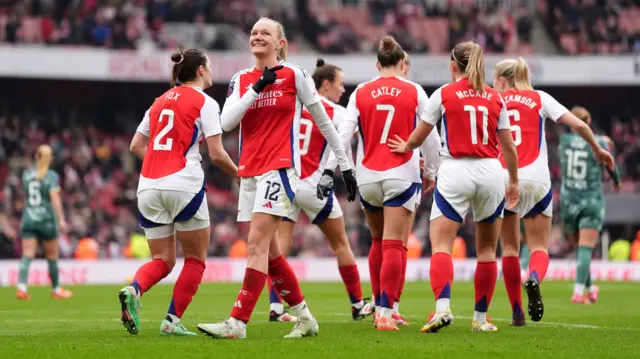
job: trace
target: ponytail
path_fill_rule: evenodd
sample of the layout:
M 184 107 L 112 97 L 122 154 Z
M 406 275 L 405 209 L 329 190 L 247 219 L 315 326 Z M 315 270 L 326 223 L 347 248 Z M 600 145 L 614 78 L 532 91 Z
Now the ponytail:
M 43 179 L 48 171 L 52 161 L 52 149 L 47 145 L 41 145 L 36 149 L 35 161 L 35 165 L 37 172 L 37 177 L 39 180 Z
M 533 90 L 530 79 L 530 73 L 529 68 L 526 62 L 522 57 L 518 57 L 515 63 L 513 82 L 514 87 L 518 90 Z
M 494 71 L 496 78 L 504 77 L 509 87 L 519 90 L 534 90 L 531 85 L 529 68 L 525 60 L 521 56 L 517 60 L 511 59 L 505 59 L 496 64 Z
M 468 60 L 465 73 L 468 77 L 469 81 L 474 89 L 479 92 L 483 93 L 486 85 L 485 80 L 484 58 L 483 54 L 482 49 L 479 44 L 473 44 L 469 50 Z
M 288 53 L 288 41 L 283 34 L 283 38 L 284 42 L 282 46 L 278 51 L 277 55 L 278 59 L 278 61 L 286 61 Z

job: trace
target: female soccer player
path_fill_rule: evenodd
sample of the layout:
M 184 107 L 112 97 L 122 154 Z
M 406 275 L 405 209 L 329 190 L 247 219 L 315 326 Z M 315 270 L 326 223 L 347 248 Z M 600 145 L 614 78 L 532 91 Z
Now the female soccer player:
M 226 132 L 241 124 L 239 174 L 241 178 L 238 211 L 238 221 L 251 222 L 248 237 L 248 261 L 243 283 L 229 319 L 218 324 L 198 324 L 199 330 L 213 337 L 233 339 L 246 337 L 246 326 L 267 280 L 267 274 L 278 292 L 291 307 L 297 319 L 296 325 L 286 338 L 295 338 L 318 335 L 318 324 L 310 312 L 302 294 L 295 274 L 282 254 L 277 239 L 277 229 L 282 217 L 289 215 L 297 189 L 301 166 L 300 161 L 299 132 L 302 105 L 306 106 L 323 136 L 327 139 L 330 148 L 339 158 L 350 201 L 355 199 L 357 184 L 339 137 L 320 100 L 311 78 L 303 69 L 282 61 L 286 59 L 287 42 L 281 23 L 262 17 L 253 27 L 250 37 L 250 47 L 256 61 L 256 67 L 238 72 L 232 79 L 222 114 L 222 127 Z
M 180 319 L 197 291 L 205 268 L 206 254 L 210 239 L 210 220 L 205 193 L 206 189 L 199 148 L 201 141 L 206 140 L 208 151 L 213 162 L 229 175 L 237 176 L 237 168 L 222 146 L 218 103 L 202 91 L 212 86 L 212 73 L 211 64 L 205 53 L 197 49 L 175 52 L 171 57 L 173 63 L 171 89 L 156 99 L 145 115 L 131 143 L 131 152 L 143 161 L 137 193 L 140 224 L 144 229 L 153 259 L 138 269 L 131 284 L 120 290 L 119 297 L 122 311 L 121 322 L 130 334 L 137 334 L 139 330 L 138 306 L 140 297 L 172 271 L 176 260 L 176 238 L 182 246 L 185 258 L 184 265 L 175 285 L 167 314 L 160 327 L 161 335 L 190 336 L 197 335 L 184 327 Z M 177 80 L 181 86 L 175 86 Z
M 19 269 L 19 281 L 16 295 L 17 299 L 26 300 L 31 299 L 27 289 L 29 269 L 31 262 L 35 257 L 39 240 L 42 244 L 48 264 L 49 277 L 51 281 L 53 298 L 72 298 L 72 292 L 62 288 L 59 283 L 58 256 L 59 258 L 58 239 L 59 231 L 66 231 L 65 215 L 63 210 L 57 173 L 50 168 L 53 159 L 52 150 L 48 145 L 41 145 L 36 149 L 35 160 L 35 168 L 25 170 L 22 176 L 23 189 L 26 195 L 25 206 L 22 216 L 21 230 L 22 246 L 22 257 Z
M 278 228 L 280 249 L 285 256 L 289 254 L 295 224 L 301 211 L 304 211 L 309 219 L 322 230 L 336 255 L 339 271 L 345 285 L 351 305 L 351 312 L 354 320 L 360 320 L 374 312 L 372 306 L 363 300 L 360 278 L 357 265 L 347 237 L 341 207 L 336 197 L 331 191 L 325 199 L 317 194 L 317 185 L 327 162 L 330 151 L 326 150 L 327 142 L 314 124 L 310 113 L 304 109 L 302 116 L 300 134 L 301 177 L 290 214 L 284 217 Z M 331 64 L 325 64 L 324 60 L 319 58 L 312 78 L 328 116 L 333 120 L 333 124 L 337 127 L 345 115 L 345 109 L 337 103 L 344 92 L 344 74 L 340 68 Z M 274 287 L 270 288 L 270 321 L 291 321 L 293 317 L 285 312 L 278 294 Z M 350 144 L 344 148 L 349 158 L 351 158 Z
M 403 78 L 405 71 L 405 54 L 400 45 L 390 36 L 384 36 L 380 42 L 377 54 L 377 67 L 381 76 L 359 85 L 352 94 L 347 109 L 347 115 L 338 130 L 344 143 L 348 143 L 355 129 L 359 127 L 359 142 L 356 171 L 362 205 L 372 236 L 372 244 L 369 256 L 369 268 L 376 305 L 376 317 L 374 325 L 380 331 L 399 330 L 392 318 L 394 302 L 400 287 L 404 246 L 411 217 L 419 204 L 421 189 L 418 146 L 406 153 L 391 153 L 386 145 L 393 135 L 408 136 L 415 127 L 416 119 L 423 116 L 428 98 L 421 86 Z M 423 153 L 431 157 L 426 161 L 428 174 L 433 180 L 439 163 L 440 140 L 436 131 L 425 141 L 421 141 L 416 145 L 423 145 Z M 327 174 L 323 174 L 320 187 L 324 186 Z M 335 164 L 330 161 L 328 168 L 334 168 Z
M 496 65 L 494 72 L 494 88 L 500 92 L 505 102 L 515 145 L 518 151 L 518 172 L 520 200 L 516 207 L 505 211 L 505 217 L 502 224 L 502 246 L 503 252 L 502 265 L 505 282 L 513 314 L 512 326 L 525 326 L 525 321 L 521 303 L 521 281 L 519 257 L 520 229 L 520 217 L 524 222 L 526 237 L 531 253 L 528 277 L 525 281 L 524 286 L 528 296 L 528 313 L 532 321 L 541 321 L 544 310 L 540 289 L 540 284 L 544 278 L 549 264 L 548 245 L 552 222 L 552 198 L 553 194 L 550 177 L 544 128 L 544 118 L 569 126 L 587 142 L 580 142 L 584 146 L 589 143 L 598 161 L 613 165 L 613 160 L 610 154 L 602 148 L 587 124 L 576 117 L 546 92 L 534 90 L 530 83 L 529 67 L 523 58 L 503 60 Z M 503 166 L 506 169 L 506 162 L 501 158 Z M 508 175 L 505 171 L 505 182 Z
M 576 280 L 571 301 L 577 304 L 589 304 L 597 301 L 599 290 L 598 286 L 592 284 L 590 274 L 590 268 L 592 252 L 596 244 L 603 225 L 605 214 L 605 203 L 602 185 L 602 171 L 603 165 L 614 182 L 614 189 L 618 190 L 619 182 L 619 173 L 611 157 L 602 147 L 610 148 L 613 142 L 606 136 L 595 136 L 597 146 L 594 146 L 592 141 L 586 139 L 579 130 L 574 129 L 574 133 L 566 133 L 561 136 L 559 145 L 562 167 L 561 208 L 561 216 L 565 231 L 572 242 L 578 246 Z M 584 107 L 573 107 L 571 112 L 588 128 L 591 123 L 591 116 Z
M 389 143 L 394 154 L 413 150 L 423 141 L 435 125 L 442 119 L 442 135 L 444 139 L 443 160 L 439 169 L 431 215 L 430 236 L 433 253 L 430 264 L 430 279 L 436 300 L 436 311 L 420 332 L 435 332 L 452 323 L 453 317 L 450 310 L 450 295 L 453 278 L 452 247 L 459 227 L 471 205 L 476 223 L 476 237 L 478 261 L 474 278 L 475 296 L 475 311 L 472 323 L 473 331 L 497 331 L 496 327 L 486 319 L 486 315 L 494 291 L 497 278 L 496 250 L 505 200 L 505 190 L 502 167 L 498 159 L 499 153 L 498 142 L 502 148 L 510 172 L 506 193 L 510 209 L 518 202 L 517 154 L 511 136 L 505 105 L 499 94 L 485 84 L 484 59 L 481 47 L 473 42 L 464 42 L 455 46 L 451 53 L 449 67 L 453 82 L 436 90 L 430 99 L 423 118 L 406 143 L 399 135 Z

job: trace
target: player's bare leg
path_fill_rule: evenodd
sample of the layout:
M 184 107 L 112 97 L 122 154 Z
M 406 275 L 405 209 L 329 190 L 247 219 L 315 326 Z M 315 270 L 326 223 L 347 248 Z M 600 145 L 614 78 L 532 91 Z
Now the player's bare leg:
M 22 240 L 22 257 L 21 262 L 19 268 L 19 282 L 17 288 L 16 294 L 16 298 L 20 300 L 29 300 L 30 298 L 28 291 L 28 278 L 30 265 L 35 256 L 37 249 L 38 244 L 37 239 L 33 238 L 26 238 Z
M 497 280 L 497 274 L 496 251 L 502 224 L 502 219 L 498 218 L 493 223 L 489 222 L 476 222 L 476 249 L 478 261 L 474 277 L 475 303 L 475 309 L 472 324 L 472 330 L 486 332 L 493 331 L 497 331 L 497 327 L 487 320 L 487 314 L 495 288 Z
M 373 300 L 375 304 L 375 311 L 373 325 L 374 329 L 377 325 L 377 321 L 381 310 L 380 303 L 380 274 L 382 266 L 382 260 L 383 256 L 382 251 L 382 241 L 384 226 L 384 213 L 381 208 L 377 209 L 365 209 L 363 210 L 372 238 L 372 242 L 368 257 L 368 263 L 370 274 L 370 278 L 372 290 Z
M 121 289 L 118 294 L 121 307 L 121 321 L 125 329 L 131 334 L 136 335 L 139 331 L 139 319 L 138 310 L 140 306 L 140 300 L 141 296 L 169 274 L 175 265 L 176 259 L 176 246 L 174 234 L 163 238 L 157 238 L 148 240 L 148 244 L 152 255 L 152 260 L 146 263 L 138 269 L 131 284 Z
M 59 281 L 59 270 L 58 266 L 59 252 L 59 247 L 58 238 L 43 241 L 43 247 L 48 265 L 48 272 L 52 288 L 52 297 L 56 299 L 67 299 L 73 296 L 72 292 L 61 287 Z
M 453 248 L 453 244 L 459 228 L 460 223 L 452 220 L 442 215 L 430 221 L 429 233 L 432 249 L 432 255 L 430 263 L 430 280 L 436 303 L 436 309 L 434 313 L 431 313 L 427 322 L 420 331 L 423 333 L 434 333 L 445 327 L 449 326 L 453 321 L 453 316 L 450 309 L 450 305 L 451 289 L 454 277 L 454 271 L 451 255 Z
M 520 270 L 520 262 L 519 258 L 520 248 L 520 217 L 518 213 L 509 214 L 505 214 L 501 227 L 502 265 L 503 276 L 510 304 L 512 308 L 512 320 L 511 325 L 519 327 L 525 326 L 525 320 L 524 313 L 522 309 L 522 282 Z
M 540 321 L 544 313 L 544 306 L 540 290 L 540 285 L 546 275 L 549 263 L 548 246 L 549 239 L 552 223 L 552 219 L 542 214 L 539 214 L 531 218 L 524 218 L 525 232 L 528 243 L 531 253 L 531 257 L 529 267 L 529 274 L 527 280 L 525 280 L 524 285 L 528 298 L 528 313 L 532 321 Z
M 372 305 L 363 300 L 360 276 L 354 255 L 349 243 L 345 229 L 345 225 L 343 217 L 337 218 L 330 218 L 318 225 L 325 235 L 330 245 L 336 256 L 338 267 L 348 295 L 351 303 L 352 317 L 355 320 L 361 320 L 374 312 Z
M 276 289 L 290 306 L 298 318 L 296 324 L 290 333 L 284 338 L 298 338 L 306 336 L 314 336 L 318 334 L 318 326 L 317 322 L 310 312 L 302 294 L 295 274 L 282 254 L 277 238 L 277 230 L 281 217 L 263 213 L 253 213 L 248 239 L 248 263 L 243 284 L 229 319 L 220 323 L 212 324 L 199 324 L 198 329 L 202 332 L 215 338 L 224 339 L 238 339 L 246 337 L 246 324 L 249 320 L 261 292 L 267 280 L 267 274 Z
M 267 282 L 268 286 L 270 306 L 269 315 L 269 321 L 274 322 L 296 322 L 297 318 L 289 314 L 284 308 L 282 303 L 282 299 L 277 291 L 270 281 Z M 292 244 L 295 222 L 286 220 L 282 220 L 278 226 L 277 237 L 276 237 L 279 243 L 280 250 L 285 257 L 288 257 Z
M 590 268 L 592 253 L 598 240 L 599 232 L 597 229 L 589 228 L 580 228 L 578 235 L 578 254 L 577 259 L 576 282 L 574 286 L 574 292 L 572 298 L 572 302 L 578 304 L 589 304 L 598 300 L 599 288 L 591 283 L 590 282 Z M 587 294 L 585 294 L 585 290 L 587 290 Z

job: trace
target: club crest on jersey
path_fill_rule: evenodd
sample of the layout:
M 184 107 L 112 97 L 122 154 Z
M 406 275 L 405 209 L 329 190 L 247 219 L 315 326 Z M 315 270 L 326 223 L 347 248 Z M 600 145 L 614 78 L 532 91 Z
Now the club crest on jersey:
M 236 81 L 232 80 L 229 85 L 228 89 L 227 94 L 226 96 L 228 97 L 232 94 L 234 90 L 235 82 Z
M 279 79 L 276 79 L 274 83 L 275 84 L 277 85 L 282 83 L 282 82 L 286 80 L 283 78 Z

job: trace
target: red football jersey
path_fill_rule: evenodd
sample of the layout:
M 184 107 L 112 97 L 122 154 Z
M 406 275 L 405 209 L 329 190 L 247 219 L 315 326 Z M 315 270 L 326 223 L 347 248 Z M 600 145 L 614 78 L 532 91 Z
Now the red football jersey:
M 467 78 L 463 78 L 458 81 L 444 86 L 434 92 L 427 107 L 427 122 L 435 126 L 442 118 L 445 143 L 443 154 L 456 158 L 466 157 L 485 158 L 498 158 L 500 153 L 497 133 L 498 129 L 509 129 L 509 122 L 503 100 L 497 91 L 487 86 L 484 92 L 478 92 L 473 89 Z
M 145 115 L 137 131 L 148 137 L 149 141 L 143 162 L 139 190 L 149 188 L 182 190 L 191 191 L 202 188 L 204 177 L 200 164 L 201 158 L 198 147 L 201 139 L 221 133 L 219 107 L 215 101 L 199 89 L 185 86 L 181 86 L 172 88 L 156 99 Z
M 282 63 L 283 68 L 276 72 L 277 79 L 275 83 L 266 87 L 245 113 L 240 123 L 240 148 L 239 177 L 251 177 L 260 175 L 277 169 L 294 167 L 299 170 L 300 164 L 299 143 L 300 121 L 302 113 L 302 105 L 310 105 L 320 100 L 311 78 L 302 68 L 286 63 Z M 231 82 L 225 107 L 235 104 L 261 77 L 263 70 L 253 68 L 241 71 L 235 75 Z
M 513 139 L 517 149 L 520 178 L 539 181 L 549 181 L 547 147 L 545 135 L 545 119 L 550 119 L 555 122 L 564 114 L 568 112 L 567 108 L 560 104 L 552 97 L 543 91 L 511 89 L 502 93 L 510 122 Z M 500 160 L 504 168 L 507 168 L 502 155 Z
M 394 153 L 390 151 L 387 141 L 398 135 L 406 140 L 415 128 L 418 110 L 419 98 L 418 90 L 414 83 L 395 77 L 379 77 L 357 88 L 353 97 L 355 101 L 355 106 L 359 115 L 359 129 L 362 141 L 363 154 L 362 165 L 369 170 L 384 171 L 406 164 L 412 157 L 414 153 Z M 424 98 L 426 102 L 426 93 Z
M 301 179 L 304 179 L 314 174 L 320 167 L 324 167 L 324 162 L 328 160 L 327 151 L 327 142 L 319 129 L 315 124 L 311 114 L 304 108 L 300 125 L 300 134 L 299 138 L 300 142 L 301 167 Z M 340 106 L 332 103 L 328 100 L 323 98 L 322 103 L 330 119 L 334 120 L 337 112 L 345 111 Z

